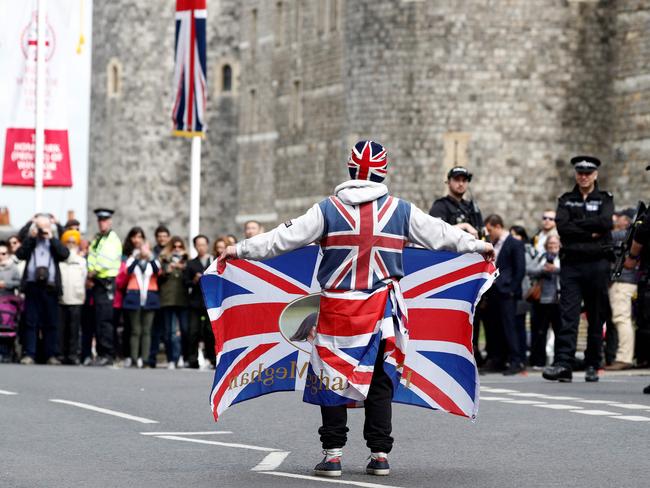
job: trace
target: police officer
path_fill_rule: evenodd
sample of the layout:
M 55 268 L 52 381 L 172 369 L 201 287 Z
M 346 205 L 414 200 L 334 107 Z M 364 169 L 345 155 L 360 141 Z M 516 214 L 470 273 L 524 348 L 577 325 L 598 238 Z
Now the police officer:
M 104 366 L 112 364 L 114 355 L 113 340 L 114 335 L 113 324 L 113 302 L 115 290 L 115 280 L 121 264 L 122 247 L 121 242 L 115 231 L 112 230 L 112 221 L 113 209 L 99 208 L 94 210 L 98 220 L 99 232 L 89 246 L 88 263 L 88 277 L 91 283 L 95 310 L 96 333 L 98 358 L 97 365 Z
M 576 352 L 578 328 L 582 302 L 584 301 L 588 320 L 587 348 L 585 352 L 585 381 L 598 382 L 598 372 L 602 359 L 602 326 L 609 308 L 608 285 L 612 247 L 611 231 L 614 202 L 611 193 L 599 190 L 597 182 L 598 168 L 601 164 L 599 159 L 589 156 L 578 156 L 570 159 L 575 171 L 576 185 L 573 190 L 562 195 L 559 200 L 556 215 L 557 229 L 562 240 L 560 282 L 560 303 L 561 325 L 555 339 L 555 357 L 553 366 L 546 367 L 542 376 L 548 380 L 571 381 L 574 358 Z
M 467 190 L 473 175 L 464 167 L 458 166 L 451 169 L 447 175 L 448 195 L 442 198 L 435 200 L 429 212 L 429 215 L 439 218 L 451 225 L 454 225 L 478 238 L 483 222 L 482 216 L 475 202 L 466 200 L 463 197 Z

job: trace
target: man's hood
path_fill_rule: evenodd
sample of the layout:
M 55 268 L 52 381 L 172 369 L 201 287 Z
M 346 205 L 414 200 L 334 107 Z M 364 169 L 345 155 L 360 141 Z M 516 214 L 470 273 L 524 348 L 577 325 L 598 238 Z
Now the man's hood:
M 358 180 L 349 180 L 337 186 L 334 191 L 335 195 L 344 203 L 350 205 L 358 205 L 362 203 L 373 201 L 387 194 L 388 190 L 386 184 L 365 180 Z

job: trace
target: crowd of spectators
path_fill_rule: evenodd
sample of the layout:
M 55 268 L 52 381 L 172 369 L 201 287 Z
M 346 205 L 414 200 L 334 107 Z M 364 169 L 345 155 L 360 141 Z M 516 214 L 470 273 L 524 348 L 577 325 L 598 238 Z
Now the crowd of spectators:
M 118 364 L 125 367 L 152 368 L 163 362 L 168 368 L 214 366 L 214 339 L 199 285 L 203 272 L 227 246 L 238 241 L 232 234 L 211 239 L 205 235 L 196 235 L 191 244 L 195 251 L 193 260 L 184 240 L 162 224 L 154 230 L 154 242 L 149 242 L 143 227 L 132 227 L 122 243 L 112 229 L 112 210 L 97 209 L 99 234 L 90 241 L 80 234 L 79 221 L 71 220 L 61 227 L 51 215 L 37 215 L 6 242 L 0 242 L 0 310 L 4 331 L 0 336 L 0 362 L 100 365 Z M 490 240 L 495 248 L 500 276 L 475 309 L 474 355 L 481 371 L 520 374 L 528 369 L 539 370 L 553 363 L 553 336 L 562 326 L 560 305 L 561 287 L 560 273 L 562 244 L 556 226 L 556 210 L 548 209 L 540 214 L 539 226 L 530 238 L 526 229 L 520 225 L 507 226 L 501 216 L 493 214 L 475 224 L 466 219 L 454 218 L 462 229 Z M 627 269 L 610 284 L 607 320 L 603 332 L 604 368 L 617 370 L 647 365 L 647 359 L 636 357 L 633 304 L 636 290 L 636 271 Z M 455 176 L 450 173 L 450 195 L 458 197 L 436 200 L 431 211 L 452 212 L 472 212 L 471 206 L 461 198 L 472 175 L 462 168 Z M 634 209 L 625 209 L 614 214 L 612 237 L 615 246 L 621 243 L 634 218 Z M 242 230 L 245 239 L 265 231 L 259 222 L 248 221 Z
M 214 338 L 200 288 L 199 281 L 205 270 L 227 246 L 238 241 L 234 235 L 219 236 L 213 240 L 202 234 L 193 237 L 194 258 L 190 260 L 190 252 L 184 240 L 162 224 L 154 230 L 154 243 L 148 242 L 144 228 L 136 226 L 130 229 L 122 242 L 112 228 L 112 210 L 96 209 L 99 233 L 91 240 L 84 239 L 77 220 L 70 220 L 62 227 L 50 214 L 38 214 L 16 234 L 0 244 L 0 362 L 19 362 L 26 365 L 37 363 L 98 366 L 119 365 L 124 367 L 153 368 L 162 362 L 168 369 L 215 367 Z M 264 231 L 261 223 L 252 221 L 244 225 L 244 236 L 250 237 Z

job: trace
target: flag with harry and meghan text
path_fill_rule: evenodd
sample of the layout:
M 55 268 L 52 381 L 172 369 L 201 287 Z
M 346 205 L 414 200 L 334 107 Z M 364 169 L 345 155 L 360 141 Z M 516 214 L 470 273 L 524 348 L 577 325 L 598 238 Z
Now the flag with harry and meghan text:
M 317 273 L 321 257 L 319 246 L 313 245 L 264 261 L 231 260 L 226 265 L 216 262 L 210 266 L 201 280 L 204 299 L 215 337 L 217 360 L 210 402 L 215 421 L 231 405 L 277 391 L 303 390 L 307 388 L 337 388 L 321 377 L 307 378 L 312 373 L 309 363 L 320 290 Z M 497 274 L 496 268 L 477 254 L 462 254 L 406 248 L 403 254 L 404 276 L 399 282 L 408 312 L 409 337 L 400 381 L 392 401 L 448 412 L 473 419 L 478 412 L 479 384 L 472 343 L 474 310 L 481 296 L 491 285 Z
M 173 134 L 186 137 L 201 136 L 205 129 L 207 93 L 206 44 L 207 0 L 177 0 L 175 18 L 175 64 L 173 78 L 174 88 L 174 102 L 172 115 L 173 123 Z

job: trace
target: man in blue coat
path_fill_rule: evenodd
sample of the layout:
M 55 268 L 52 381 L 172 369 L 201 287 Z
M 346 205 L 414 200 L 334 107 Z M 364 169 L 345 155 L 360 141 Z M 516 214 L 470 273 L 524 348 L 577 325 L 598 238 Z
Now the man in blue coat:
M 522 281 L 525 275 L 525 249 L 522 242 L 512 237 L 504 225 L 503 219 L 498 215 L 494 214 L 488 216 L 485 220 L 486 230 L 494 247 L 496 256 L 496 265 L 499 270 L 499 277 L 487 294 L 486 335 L 488 358 L 487 368 L 494 371 L 503 371 L 505 375 L 515 375 L 525 370 L 526 352 L 526 345 L 521 343 L 520 337 L 525 336 L 518 329 L 516 318 L 516 311 L 517 301 L 522 297 Z

